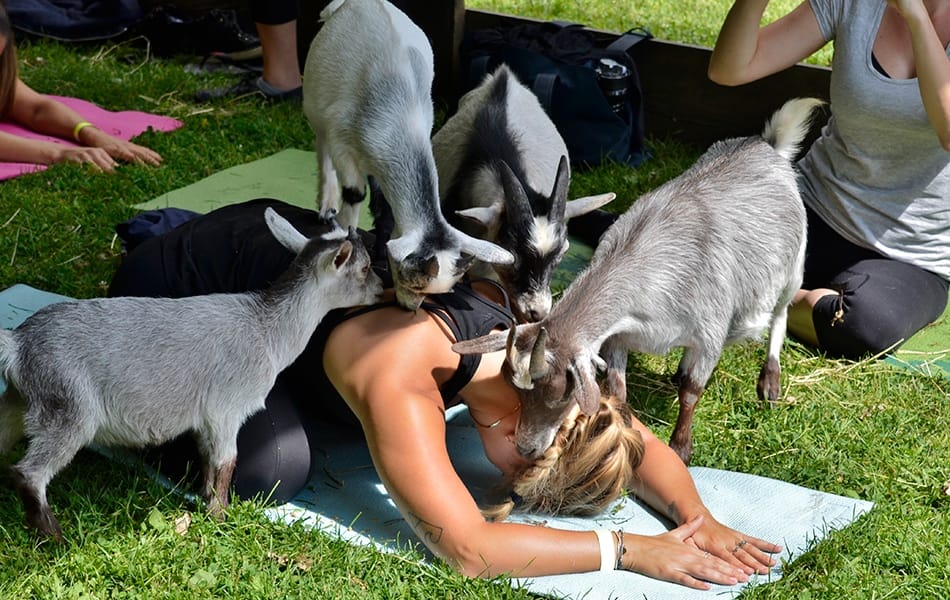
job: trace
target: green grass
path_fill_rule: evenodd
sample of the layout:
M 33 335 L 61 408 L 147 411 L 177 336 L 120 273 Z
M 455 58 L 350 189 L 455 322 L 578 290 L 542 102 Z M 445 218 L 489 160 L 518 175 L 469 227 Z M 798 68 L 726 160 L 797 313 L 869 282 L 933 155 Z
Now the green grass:
M 827 360 L 790 341 L 784 351 L 784 403 L 769 410 L 755 401 L 754 382 L 765 351 L 758 343 L 728 348 L 696 413 L 694 464 L 773 477 L 827 492 L 872 500 L 877 508 L 849 528 L 834 533 L 788 567 L 782 581 L 750 590 L 742 598 L 943 598 L 950 587 L 950 497 L 942 488 L 950 478 L 950 412 L 947 407 L 950 381 L 911 373 L 874 361 L 855 363 Z M 441 565 L 421 567 L 415 554 L 383 555 L 303 529 L 269 522 L 253 502 L 237 503 L 224 523 L 216 523 L 148 479 L 143 471 L 84 452 L 50 485 L 50 500 L 68 537 L 65 545 L 38 544 L 23 524 L 23 513 L 5 470 L 0 476 L 0 598 L 428 598 L 529 598 L 531 594 L 491 582 L 467 580 Z M 309 129 L 296 106 L 266 106 L 252 100 L 204 106 L 189 102 L 195 90 L 226 79 L 205 80 L 185 73 L 177 61 L 148 61 L 138 44 L 79 46 L 38 43 L 21 46 L 22 76 L 37 89 L 88 98 L 111 110 L 140 109 L 182 118 L 186 127 L 170 134 L 146 134 L 139 139 L 165 156 L 162 168 L 126 165 L 110 176 L 71 164 L 0 183 L 0 288 L 19 282 L 77 297 L 101 296 L 120 257 L 113 226 L 134 214 L 131 206 L 230 166 L 269 155 L 284 148 L 311 148 Z M 643 24 L 660 38 L 709 45 L 730 2 L 493 2 L 472 0 L 470 6 L 539 17 L 571 19 L 614 31 Z M 650 140 L 655 158 L 636 170 L 616 166 L 575 174 L 575 195 L 611 190 L 619 194 L 614 211 L 683 170 L 699 152 L 671 140 Z M 630 396 L 639 415 L 665 438 L 676 415 L 675 388 L 668 382 L 678 356 L 631 357 Z M 187 513 L 192 521 L 180 534 L 174 524 Z M 798 1 L 781 0 L 769 8 L 776 13 Z

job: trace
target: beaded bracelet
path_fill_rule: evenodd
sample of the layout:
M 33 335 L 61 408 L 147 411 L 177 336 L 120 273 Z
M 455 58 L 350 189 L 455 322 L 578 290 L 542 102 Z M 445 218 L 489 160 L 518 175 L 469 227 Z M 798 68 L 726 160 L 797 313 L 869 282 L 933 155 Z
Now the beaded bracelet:
M 616 554 L 616 550 L 613 544 L 613 535 L 609 530 L 600 529 L 594 531 L 598 539 L 600 550 L 600 572 L 614 571 L 617 559 Z
M 85 121 L 81 121 L 76 124 L 73 130 L 73 138 L 78 142 L 80 142 L 79 134 L 83 129 L 87 127 L 94 126 L 91 122 Z

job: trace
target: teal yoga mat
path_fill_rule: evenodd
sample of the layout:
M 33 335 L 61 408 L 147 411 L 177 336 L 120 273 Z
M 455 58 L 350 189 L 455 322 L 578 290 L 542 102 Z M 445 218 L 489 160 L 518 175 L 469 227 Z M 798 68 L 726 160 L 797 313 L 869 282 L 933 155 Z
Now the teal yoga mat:
M 711 591 L 697 591 L 627 572 L 589 573 L 512 580 L 512 585 L 522 586 L 537 594 L 558 598 L 668 599 L 690 599 L 731 598 L 749 586 L 766 584 L 782 577 L 783 565 L 795 559 L 834 530 L 844 528 L 873 508 L 870 502 L 829 494 L 770 478 L 694 466 L 689 469 L 706 504 L 720 521 L 753 536 L 775 541 L 784 547 L 776 567 L 766 576 L 758 576 L 747 584 L 732 586 L 715 586 Z M 338 428 L 328 427 L 314 451 L 315 476 L 298 496 L 286 504 L 265 509 L 271 519 L 287 522 L 300 522 L 359 545 L 371 545 L 384 552 L 414 547 L 432 560 L 394 506 L 373 467 L 365 442 L 357 435 L 347 435 Z M 476 430 L 464 407 L 449 411 L 447 443 L 454 466 L 477 500 L 497 481 L 499 474 L 485 458 Z M 568 529 L 620 528 L 629 533 L 654 534 L 669 530 L 673 525 L 637 500 L 626 497 L 599 516 L 580 518 L 553 517 L 545 515 L 519 515 L 512 520 Z M 5 329 L 14 328 L 42 306 L 70 298 L 18 284 L 0 292 L 0 323 Z M 121 449 L 94 448 L 114 460 L 137 463 L 135 454 Z M 153 476 L 171 490 L 175 485 L 153 471 Z

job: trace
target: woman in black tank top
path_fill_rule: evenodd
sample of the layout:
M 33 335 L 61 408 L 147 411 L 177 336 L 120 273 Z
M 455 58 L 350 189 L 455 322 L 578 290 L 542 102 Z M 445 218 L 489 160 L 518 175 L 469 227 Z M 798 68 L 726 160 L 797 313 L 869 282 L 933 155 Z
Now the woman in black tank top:
M 419 312 L 407 312 L 386 299 L 377 305 L 331 312 L 321 323 L 303 354 L 279 376 L 261 411 L 249 418 L 240 431 L 233 492 L 244 498 L 271 493 L 270 500 L 281 504 L 296 495 L 311 476 L 311 446 L 316 446 L 316 424 L 327 419 L 353 426 L 353 434 L 365 437 L 381 479 L 407 521 L 429 548 L 465 574 L 490 577 L 503 573 L 527 576 L 622 568 L 700 588 L 744 581 L 754 572 L 766 573 L 779 546 L 748 536 L 717 522 L 702 503 L 687 469 L 671 449 L 635 418 L 627 406 L 606 397 L 593 417 L 571 413 L 546 455 L 531 465 L 519 457 L 512 441 L 519 417 L 520 397 L 503 375 L 504 351 L 466 358 L 451 351 L 451 343 L 508 327 L 513 318 L 502 290 L 490 282 L 461 282 L 451 293 L 429 296 Z M 110 295 L 182 296 L 263 289 L 286 268 L 293 257 L 274 240 L 263 221 L 264 207 L 272 206 L 307 236 L 324 226 L 316 213 L 272 200 L 262 199 L 222 208 L 143 242 L 130 251 L 111 283 Z M 657 537 L 614 532 L 568 531 L 488 520 L 484 514 L 503 519 L 510 507 L 506 503 L 481 513 L 450 462 L 445 443 L 445 409 L 461 402 L 466 403 L 489 458 L 519 493 L 524 507 L 562 512 L 603 510 L 635 482 L 646 500 L 680 526 Z M 197 454 L 190 439 L 182 438 L 156 450 L 162 470 L 176 481 Z M 592 476 L 589 464 L 601 465 Z

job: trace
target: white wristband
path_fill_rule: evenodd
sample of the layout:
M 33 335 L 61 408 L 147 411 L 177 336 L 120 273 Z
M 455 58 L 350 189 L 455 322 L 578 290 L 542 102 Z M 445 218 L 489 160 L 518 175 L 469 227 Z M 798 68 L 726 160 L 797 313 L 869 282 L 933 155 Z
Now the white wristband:
M 600 572 L 615 571 L 617 560 L 616 547 L 612 533 L 608 530 L 603 529 L 599 529 L 594 531 L 598 539 L 600 550 Z

